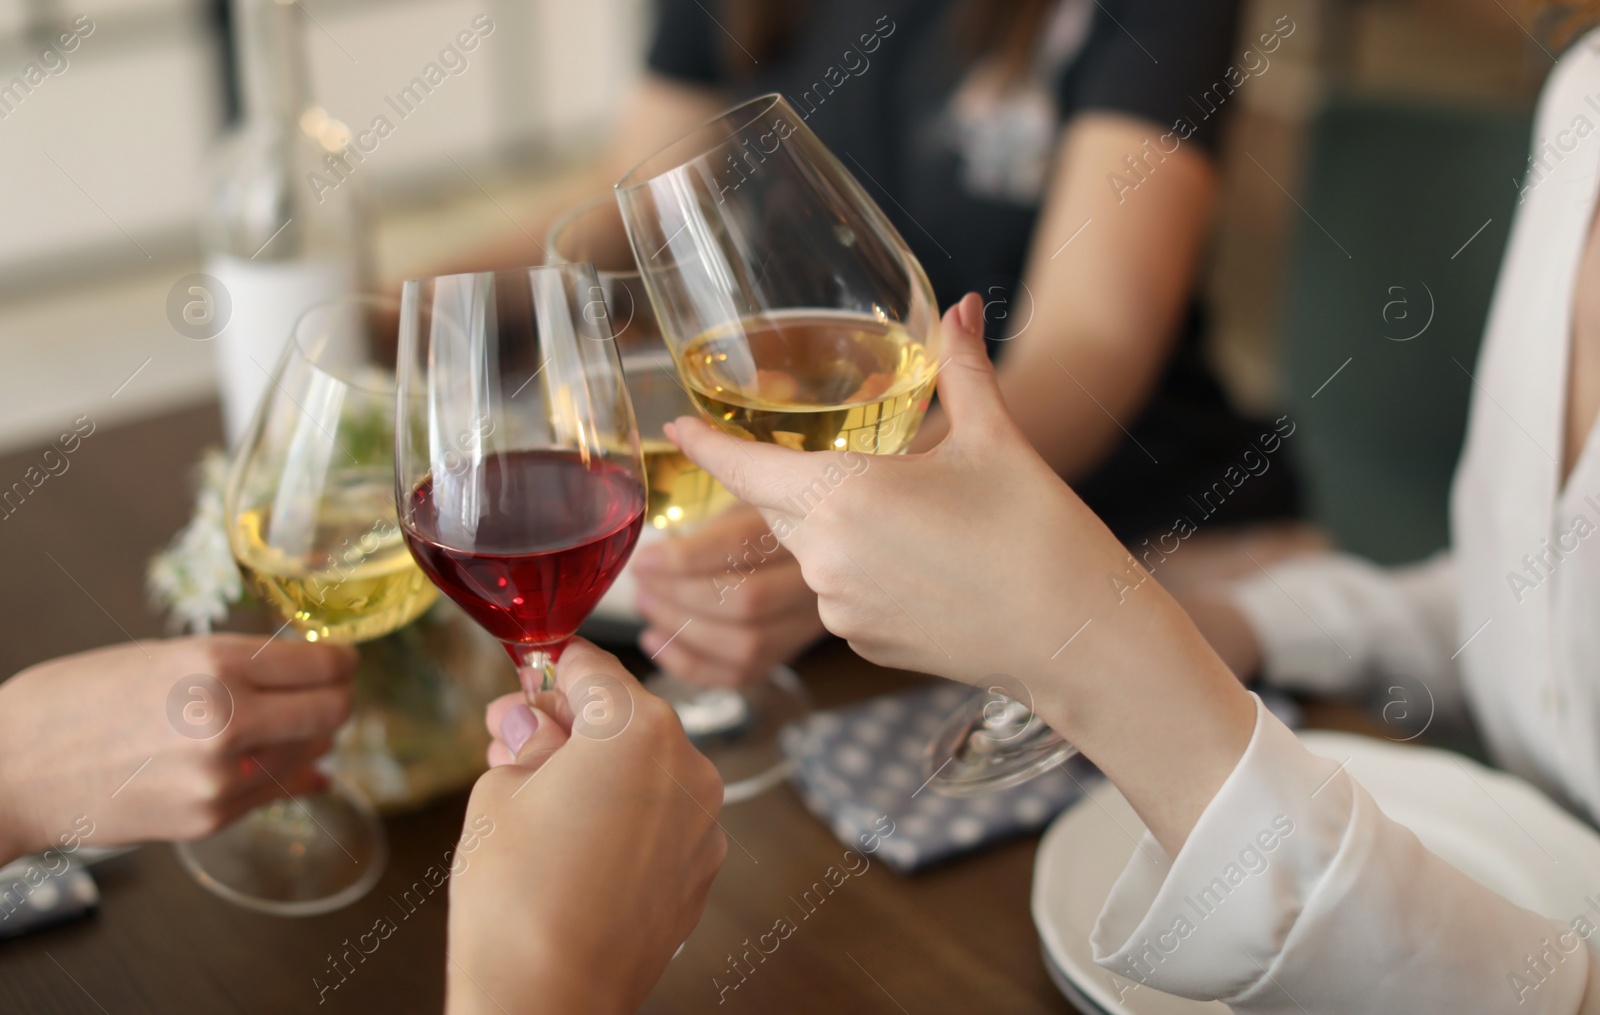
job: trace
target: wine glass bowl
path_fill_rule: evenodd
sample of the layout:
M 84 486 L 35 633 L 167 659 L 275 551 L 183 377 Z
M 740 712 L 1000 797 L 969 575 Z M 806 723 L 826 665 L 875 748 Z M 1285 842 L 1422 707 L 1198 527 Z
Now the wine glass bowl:
M 398 304 L 380 297 L 353 296 L 314 306 L 300 317 L 274 370 L 255 364 L 271 381 L 230 467 L 224 507 L 230 551 L 258 594 L 284 620 L 275 637 L 292 628 L 307 640 L 351 644 L 380 637 L 408 624 L 432 605 L 438 593 L 411 559 L 399 532 L 392 496 L 395 387 L 393 369 Z M 388 851 L 383 829 L 372 806 L 352 788 L 336 782 L 330 791 L 266 805 L 206 839 L 178 846 L 179 857 L 203 885 L 240 905 L 282 915 L 310 915 L 334 910 L 363 896 L 382 873 Z
M 299 321 L 263 407 L 236 459 L 227 496 L 230 550 L 258 593 L 308 640 L 350 644 L 382 636 L 414 620 L 434 602 L 438 593 L 411 560 L 400 535 L 390 494 L 393 469 L 394 381 L 392 370 L 374 365 L 393 358 L 393 341 L 379 336 L 385 320 L 393 321 L 397 304 L 377 297 L 355 297 L 311 308 Z
M 518 668 L 539 675 L 540 690 L 553 686 L 553 662 L 621 570 L 639 535 L 646 508 L 639 438 L 599 282 L 587 263 L 410 280 L 402 294 L 394 490 L 402 533 L 416 561 L 435 584 L 505 646 Z
M 760 96 L 708 122 L 641 162 L 615 185 L 616 198 L 640 272 L 687 391 L 703 416 L 732 435 L 802 450 L 894 454 L 908 449 L 931 399 L 940 355 L 938 309 L 925 273 L 885 215 L 781 95 Z M 1025 707 L 1005 699 L 976 714 L 968 706 L 944 725 L 927 764 L 928 785 L 948 795 L 971 795 L 1022 782 L 1072 753 L 1072 747 L 1038 722 Z
M 798 449 L 896 453 L 907 448 L 931 400 L 938 350 L 938 309 L 926 274 L 887 218 L 781 95 L 752 100 L 707 123 L 639 164 L 616 184 L 616 196 L 640 273 L 686 387 L 703 416 L 732 434 Z
M 551 263 L 592 262 L 614 325 L 624 376 L 639 425 L 647 488 L 644 540 L 687 535 L 739 502 L 719 481 L 697 466 L 664 436 L 664 425 L 697 409 L 679 375 L 642 282 L 617 203 L 608 197 L 580 204 L 553 223 L 545 244 Z M 777 667 L 761 679 L 737 689 L 700 687 L 664 670 L 646 677 L 645 688 L 672 704 L 692 741 L 715 765 L 724 782 L 725 803 L 749 798 L 778 783 L 788 771 L 779 737 L 784 727 L 810 713 L 810 704 L 799 678 L 787 667 Z
M 551 225 L 546 245 L 550 264 L 594 263 L 597 279 L 613 325 L 623 373 L 638 424 L 647 486 L 646 524 L 653 530 L 683 532 L 739 502 L 719 482 L 692 463 L 665 435 L 664 426 L 683 415 L 695 413 L 695 405 L 679 376 L 640 276 L 617 205 L 607 197 L 580 204 Z

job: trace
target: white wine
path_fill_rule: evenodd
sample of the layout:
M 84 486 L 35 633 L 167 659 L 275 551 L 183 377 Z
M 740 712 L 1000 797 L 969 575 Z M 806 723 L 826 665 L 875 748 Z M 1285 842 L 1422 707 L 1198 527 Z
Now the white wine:
M 691 526 L 716 515 L 737 503 L 737 499 L 713 477 L 697 466 L 672 443 L 663 439 L 646 438 L 642 441 L 647 491 L 646 521 L 656 529 L 667 529 Z
M 725 510 L 738 501 L 719 482 L 699 468 L 663 436 L 663 425 L 683 415 L 696 415 L 695 406 L 677 372 L 676 364 L 657 337 L 654 351 L 635 353 L 621 360 L 640 430 L 647 489 L 646 523 L 657 529 L 679 529 L 697 524 Z
M 350 643 L 370 640 L 399 629 L 427 610 L 439 593 L 413 560 L 397 524 L 380 512 L 355 510 L 356 505 L 346 505 L 346 510 L 323 511 L 305 552 L 288 553 L 268 542 L 269 517 L 266 509 L 247 509 L 239 514 L 231 542 L 235 558 L 265 599 L 310 640 Z M 390 497 L 386 488 L 372 493 Z
M 702 334 L 688 343 L 683 352 L 682 372 L 690 392 L 699 406 L 727 432 L 800 450 L 832 450 L 879 454 L 895 454 L 908 447 L 928 407 L 936 369 L 922 344 L 897 323 L 862 314 L 835 311 L 799 310 L 752 316 Z

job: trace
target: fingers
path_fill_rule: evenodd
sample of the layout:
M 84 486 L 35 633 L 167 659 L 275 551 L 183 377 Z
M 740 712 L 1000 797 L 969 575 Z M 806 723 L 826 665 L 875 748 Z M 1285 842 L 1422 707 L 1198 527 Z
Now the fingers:
M 520 703 L 505 711 L 498 728 L 499 742 L 513 758 L 515 764 L 532 772 L 540 769 L 552 754 L 568 742 L 569 736 L 549 715 Z
M 700 614 L 689 614 L 665 604 L 655 604 L 645 613 L 652 625 L 640 638 L 640 646 L 660 668 L 696 685 L 707 686 L 738 686 L 762 677 L 774 665 L 790 658 L 819 637 L 823 630 L 813 595 L 808 608 L 757 622 L 741 622 Z
M 982 326 L 982 300 L 976 293 L 968 293 L 961 301 L 947 310 L 941 321 L 944 362 L 937 384 L 939 398 L 950 424 L 950 435 L 947 439 L 960 440 L 963 429 L 981 426 L 999 416 L 1008 418 L 983 339 Z
M 739 568 L 727 568 L 712 574 L 638 574 L 637 608 L 647 617 L 652 618 L 656 603 L 672 606 L 694 615 L 706 615 L 729 621 L 751 621 L 765 619 L 811 607 L 816 597 L 805 585 L 798 560 L 789 552 L 780 549 L 767 557 L 750 554 L 748 566 L 741 561 Z
M 209 650 L 223 655 L 229 670 L 262 689 L 288 689 L 322 686 L 346 682 L 353 676 L 358 658 L 354 647 L 274 639 L 263 644 L 258 640 L 241 636 L 214 636 L 205 640 Z
M 630 693 L 644 693 L 641 685 L 614 655 L 599 648 L 585 639 L 575 637 L 565 647 L 556 668 L 556 688 L 571 701 L 575 692 L 580 692 L 584 683 L 598 679 L 616 679 Z
M 690 459 L 718 480 L 739 499 L 757 508 L 781 510 L 792 485 L 792 477 L 814 469 L 806 453 L 770 444 L 736 439 L 696 418 L 686 416 L 664 426 L 665 433 Z
M 331 736 L 349 715 L 353 690 L 347 685 L 303 690 L 278 690 L 252 694 L 237 701 L 227 735 L 234 746 L 240 751 L 263 746 Z
M 657 652 L 653 660 L 663 672 L 669 673 L 695 686 L 705 688 L 727 688 L 736 689 L 755 682 L 767 671 L 767 667 L 711 657 L 675 640 Z

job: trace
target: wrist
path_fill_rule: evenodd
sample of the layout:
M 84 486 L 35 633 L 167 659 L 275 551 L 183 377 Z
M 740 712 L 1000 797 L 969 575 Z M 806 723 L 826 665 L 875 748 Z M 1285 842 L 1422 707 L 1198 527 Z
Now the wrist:
M 1105 608 L 1093 621 L 1098 635 L 1071 665 L 1069 677 L 1057 676 L 1039 710 L 1048 723 L 1096 763 L 1133 804 L 1163 847 L 1175 856 L 1194 823 L 1243 755 L 1256 726 L 1256 704 L 1176 601 L 1152 581 L 1139 594 Z
M 552 1015 L 631 1015 L 633 1009 L 622 995 L 622 986 L 604 962 L 592 962 L 562 946 L 559 938 L 552 939 L 536 933 L 506 933 L 503 925 L 498 932 L 490 927 L 475 928 L 493 939 L 481 945 L 451 943 L 447 967 L 446 1015 L 503 1015 L 508 1011 L 535 1011 Z

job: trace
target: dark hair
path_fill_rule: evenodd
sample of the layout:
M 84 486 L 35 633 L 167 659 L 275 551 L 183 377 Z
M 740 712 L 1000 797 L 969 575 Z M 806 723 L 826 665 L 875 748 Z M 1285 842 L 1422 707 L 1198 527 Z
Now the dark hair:
M 1036 43 L 1057 0 L 961 0 L 951 24 L 960 48 L 971 61 L 990 55 L 998 60 L 1005 82 L 1012 83 L 1026 75 L 1033 59 Z M 747 78 L 755 73 L 757 62 L 780 56 L 804 23 L 811 6 L 806 0 L 724 0 L 719 4 L 727 33 L 719 33 L 723 66 L 734 79 Z

